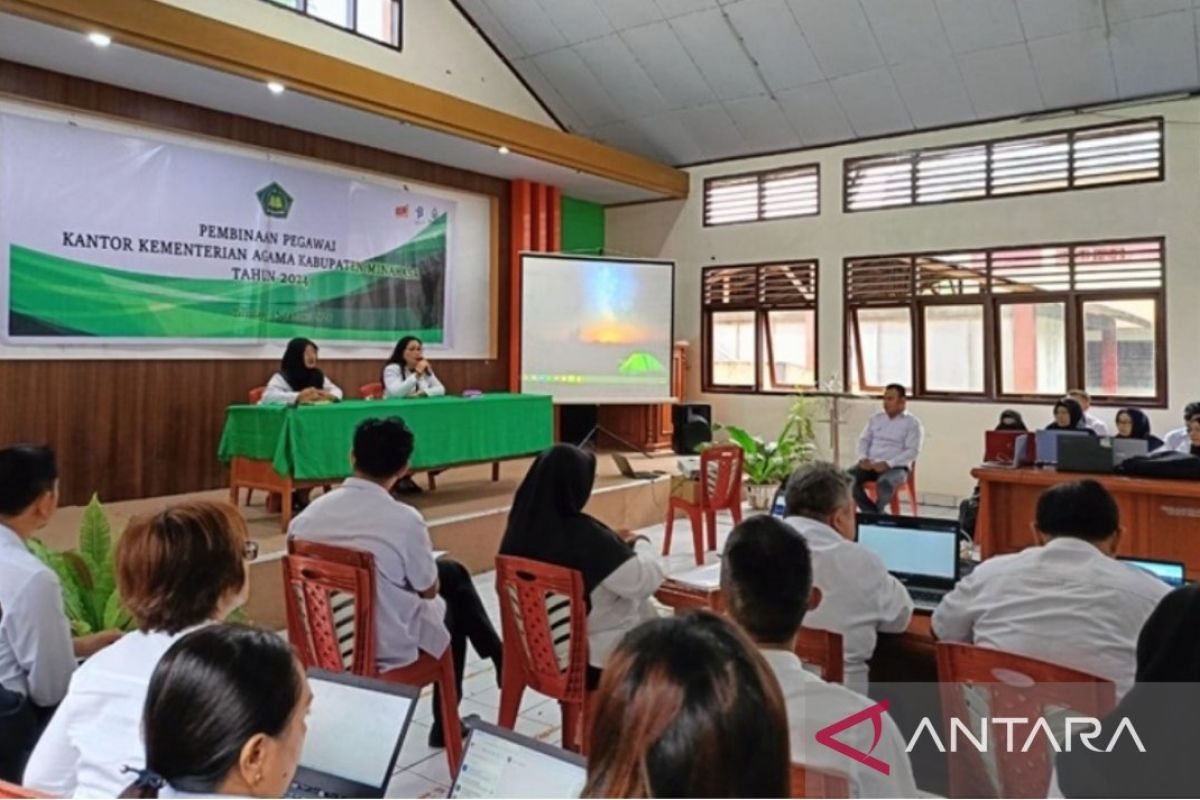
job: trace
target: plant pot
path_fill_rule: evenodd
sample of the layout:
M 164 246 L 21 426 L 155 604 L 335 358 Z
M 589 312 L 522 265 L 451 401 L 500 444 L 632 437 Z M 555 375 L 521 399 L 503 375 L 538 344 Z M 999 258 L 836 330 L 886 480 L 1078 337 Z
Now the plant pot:
M 769 510 L 774 496 L 780 485 L 776 483 L 770 484 L 748 484 L 746 488 L 750 507 L 759 511 L 765 511 Z

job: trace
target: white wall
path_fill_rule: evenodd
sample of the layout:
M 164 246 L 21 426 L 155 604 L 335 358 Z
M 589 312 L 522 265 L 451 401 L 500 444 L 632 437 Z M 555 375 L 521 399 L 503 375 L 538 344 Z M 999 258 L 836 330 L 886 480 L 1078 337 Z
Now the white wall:
M 553 128 L 560 128 L 450 0 L 406 0 L 403 4 L 403 49 L 399 51 L 359 37 L 261 0 L 158 0 L 171 5 L 335 57 L 342 60 Z
M 1166 236 L 1169 410 L 1149 412 L 1156 433 L 1180 426 L 1183 405 L 1200 397 L 1200 373 L 1193 357 L 1200 338 L 1200 318 L 1195 301 L 1200 295 L 1200 277 L 1195 254 L 1200 251 L 1200 101 L 1191 100 L 1047 120 L 1004 122 L 760 158 L 742 159 L 688 169 L 692 177 L 689 199 L 608 209 L 606 243 L 609 254 L 676 259 L 676 338 L 691 341 L 693 356 L 688 379 L 688 399 L 713 403 L 716 419 L 771 436 L 779 427 L 787 398 L 700 392 L 700 268 L 710 265 L 811 258 L 820 259 L 818 368 L 821 382 L 843 378 L 842 258 L 850 256 L 1125 237 Z M 1052 130 L 1154 115 L 1166 117 L 1166 180 L 1162 183 L 849 214 L 842 213 L 842 161 L 846 158 Z M 816 217 L 709 228 L 702 227 L 703 180 L 707 177 L 816 162 L 822 167 L 821 214 Z M 921 495 L 967 496 L 973 484 L 969 472 L 982 455 L 982 431 L 994 425 L 1002 404 L 913 401 L 909 408 L 925 422 L 927 438 L 917 480 Z M 842 461 L 849 463 L 857 436 L 877 401 L 855 400 L 847 403 L 848 421 L 841 429 Z M 1049 422 L 1049 408 L 1017 406 L 1031 425 Z M 1097 408 L 1093 411 L 1111 424 L 1116 408 Z M 818 434 L 828 449 L 828 427 Z

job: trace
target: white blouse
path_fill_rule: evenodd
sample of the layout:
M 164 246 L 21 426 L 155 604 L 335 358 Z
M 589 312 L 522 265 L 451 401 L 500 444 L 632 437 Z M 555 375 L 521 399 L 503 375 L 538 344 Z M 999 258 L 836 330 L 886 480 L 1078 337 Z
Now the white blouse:
M 445 389 L 432 370 L 428 370 L 422 375 L 402 369 L 401 365 L 392 363 L 383 370 L 383 378 L 386 398 L 405 398 L 415 396 L 419 391 L 423 391 L 425 396 L 432 397 L 445 395 Z M 403 376 L 408 371 L 407 377 Z
M 665 568 L 654 547 L 644 540 L 638 540 L 634 547 L 634 557 L 626 560 L 590 592 L 591 609 L 587 619 L 590 664 L 595 667 L 602 667 L 625 633 L 646 620 L 655 618 L 657 614 L 650 599 L 666 578 Z
M 268 383 L 258 405 L 281 404 L 292 405 L 296 403 L 300 393 L 292 389 L 290 385 L 281 373 L 276 372 Z M 324 380 L 323 390 L 331 394 L 338 400 L 343 399 L 343 391 L 326 376 Z

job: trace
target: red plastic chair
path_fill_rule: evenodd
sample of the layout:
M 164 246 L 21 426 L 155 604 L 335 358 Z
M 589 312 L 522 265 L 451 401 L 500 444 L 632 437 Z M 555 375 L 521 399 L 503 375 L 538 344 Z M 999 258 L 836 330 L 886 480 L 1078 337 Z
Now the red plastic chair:
M 669 554 L 676 514 L 681 511 L 689 518 L 692 528 L 696 565 L 703 565 L 705 552 L 704 539 L 705 522 L 707 527 L 707 550 L 716 550 L 716 512 L 727 508 L 733 516 L 735 524 L 741 522 L 742 486 L 744 462 L 744 452 L 737 445 L 722 445 L 707 449 L 701 454 L 699 489 L 699 502 L 693 502 L 677 497 L 670 497 L 669 502 L 663 551 L 664 556 Z
M 28 788 L 0 780 L 0 798 L 50 798 L 55 796 L 47 794 Z
M 1051 776 L 1052 750 L 1040 732 L 1027 752 L 1020 752 L 1038 720 L 1047 716 L 1048 710 L 1068 709 L 1073 716 L 1105 717 L 1116 705 L 1116 689 L 1112 681 L 1092 674 L 1031 657 L 966 644 L 938 643 L 936 652 L 944 731 L 950 731 L 950 720 L 957 719 L 964 723 L 977 717 L 1029 719 L 1029 723 L 1012 725 L 1013 752 L 1007 746 L 993 747 L 997 786 L 977 749 L 969 745 L 949 754 L 950 797 L 999 797 L 1008 798 L 1045 797 Z M 972 713 L 965 697 L 969 690 L 986 702 L 986 714 Z M 988 738 L 1006 742 L 1008 733 L 996 728 Z
M 306 667 L 315 667 L 335 672 L 349 671 L 355 674 L 418 687 L 435 684 L 440 688 L 441 710 L 450 775 L 456 774 L 462 753 L 461 725 L 453 660 L 449 646 L 440 658 L 422 652 L 415 662 L 407 666 L 380 673 L 376 667 L 374 606 L 375 572 L 373 555 L 368 552 L 288 538 L 288 554 L 283 561 L 288 637 Z
M 844 650 L 842 634 L 820 629 L 801 627 L 796 640 L 795 653 L 804 662 L 820 668 L 822 677 L 827 683 L 844 683 Z
M 848 778 L 841 774 L 822 770 L 793 763 L 791 767 L 790 797 L 795 798 L 850 798 Z
M 507 556 L 496 556 L 496 585 L 499 598 L 504 648 L 501 692 L 498 725 L 513 730 L 524 690 L 528 688 L 557 700 L 561 707 L 563 723 L 562 743 L 564 748 L 583 753 L 587 752 L 589 729 L 588 701 L 586 683 L 588 656 L 586 620 L 587 610 L 582 576 L 578 571 L 534 560 Z
M 360 386 L 359 393 L 361 398 L 367 400 L 376 400 L 383 399 L 384 395 L 384 385 L 380 382 L 372 382 Z
M 915 485 L 916 462 L 912 463 L 908 471 L 908 476 L 904 484 L 897 488 L 890 501 L 889 508 L 890 512 L 893 516 L 901 514 L 901 493 L 907 494 L 910 510 L 910 515 L 914 517 L 919 516 L 916 483 Z M 864 486 L 865 492 L 873 501 L 877 501 L 876 483 L 872 482 Z

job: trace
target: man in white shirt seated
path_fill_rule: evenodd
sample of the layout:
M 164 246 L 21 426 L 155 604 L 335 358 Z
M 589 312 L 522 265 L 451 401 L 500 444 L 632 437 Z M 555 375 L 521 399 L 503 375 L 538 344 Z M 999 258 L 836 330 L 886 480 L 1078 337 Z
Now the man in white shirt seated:
M 785 491 L 786 521 L 804 537 L 812 556 L 813 580 L 822 597 L 820 604 L 806 616 L 806 626 L 840 633 L 843 637 L 845 686 L 866 695 L 868 688 L 868 662 L 874 651 L 878 632 L 897 633 L 907 630 L 913 611 L 913 601 L 902 583 L 889 573 L 878 555 L 855 543 L 856 515 L 849 474 L 830 463 L 817 462 L 800 467 L 789 479 Z
M 731 533 L 724 548 L 720 585 L 730 614 L 757 645 L 779 683 L 787 705 L 792 763 L 831 773 L 840 773 L 849 779 L 852 797 L 918 797 L 918 793 L 904 738 L 888 713 L 879 712 L 880 731 L 875 744 L 876 730 L 868 719 L 837 734 L 836 739 L 889 765 L 888 775 L 834 750 L 816 739 L 817 732 L 875 705 L 873 701 L 840 685 L 829 683 L 805 669 L 795 652 L 796 638 L 807 611 L 814 570 L 805 540 L 793 528 L 768 515 L 755 515 L 741 522 Z
M 1093 431 L 1096 436 L 1103 437 L 1109 436 L 1109 431 L 1106 423 L 1098 418 L 1088 413 L 1091 405 L 1091 399 L 1089 393 L 1082 389 L 1072 389 L 1068 391 L 1067 396 L 1078 401 L 1084 413 L 1083 418 L 1083 422 L 1084 426 Z
M 1200 401 L 1193 401 L 1185 406 L 1183 418 L 1185 423 L 1183 427 L 1171 430 L 1163 438 L 1163 444 L 1156 452 L 1176 451 L 1188 453 L 1191 449 L 1191 442 L 1189 436 L 1187 423 L 1191 418 L 1200 414 Z
M 1031 546 L 1018 553 L 996 556 L 983 562 L 941 601 L 932 618 L 932 630 L 939 640 L 968 643 L 1043 659 L 1115 681 L 1120 696 L 1134 683 L 1136 643 L 1143 624 L 1170 587 L 1158 578 L 1114 558 L 1121 534 L 1118 508 L 1112 496 L 1097 481 L 1087 480 L 1053 486 L 1039 497 L 1034 528 L 1041 546 Z
M 871 416 L 860 437 L 857 451 L 858 463 L 850 472 L 854 479 L 854 498 L 861 510 L 873 513 L 886 513 L 891 499 L 897 490 L 908 478 L 909 469 L 918 457 L 923 439 L 922 423 L 907 411 L 906 388 L 898 384 L 889 384 L 884 391 L 883 410 Z M 865 483 L 876 483 L 876 500 L 872 501 L 865 491 Z
M 476 592 L 469 572 L 459 563 L 447 558 L 435 560 L 428 530 L 419 510 L 393 499 L 389 491 L 406 470 L 414 448 L 414 436 L 399 417 L 365 420 L 356 428 L 351 458 L 355 473 L 337 489 L 318 498 L 290 523 L 289 537 L 373 553 L 376 573 L 376 657 L 380 672 L 409 665 L 423 652 L 439 657 L 451 646 L 460 700 L 468 639 L 479 656 L 493 660 L 499 680 L 502 644 Z M 428 738 L 431 748 L 444 745 L 438 692 L 434 689 L 434 723 Z

